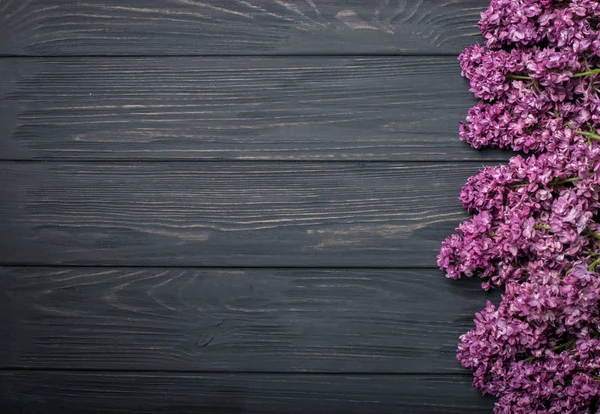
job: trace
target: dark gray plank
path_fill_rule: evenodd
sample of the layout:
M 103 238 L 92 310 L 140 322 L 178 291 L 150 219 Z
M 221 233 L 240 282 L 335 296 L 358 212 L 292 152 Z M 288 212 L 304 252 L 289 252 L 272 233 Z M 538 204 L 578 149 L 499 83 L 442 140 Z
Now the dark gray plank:
M 231 162 L 181 163 L 72 163 L 6 162 L 0 165 L 0 264 L 168 265 L 179 266 L 382 266 L 405 267 L 434 266 L 441 241 L 467 216 L 456 197 L 462 185 L 480 166 L 475 163 L 293 163 Z
M 189 413 L 333 413 L 392 413 L 415 414 L 448 413 L 491 413 L 493 400 L 481 396 L 470 385 L 470 376 L 391 376 L 363 375 L 354 376 L 332 375 L 201 374 L 189 374 L 185 375 L 150 373 L 145 374 L 96 372 L 92 373 L 43 371 L 39 372 L 13 371 L 0 371 L 0 408 L 3 413 L 40 413 L 51 414 L 108 412 L 113 413 L 154 413 L 158 412 Z
M 34 268 L 0 268 L 0 368 L 110 369 L 121 370 L 203 370 L 235 372 L 322 372 L 463 373 L 455 357 L 458 337 L 473 327 L 473 314 L 484 307 L 486 300 L 498 298 L 482 291 L 478 282 L 451 283 L 435 270 L 384 270 L 268 269 Z
M 98 0 L 82 2 L 59 0 L 0 0 L 0 54 L 45 56 L 50 55 L 157 55 L 192 54 L 303 54 L 444 53 L 457 54 L 462 48 L 478 39 L 477 22 L 480 14 L 488 5 L 488 0 L 469 0 L 441 2 L 437 0 L 211 0 L 198 1 L 178 0 Z
M 457 160 L 502 159 L 507 157 L 495 152 L 477 152 L 458 139 L 458 123 L 475 102 L 454 58 L 395 57 L 391 58 L 152 58 L 74 59 L 0 59 L 0 158 L 5 159 L 231 159 L 276 160 Z

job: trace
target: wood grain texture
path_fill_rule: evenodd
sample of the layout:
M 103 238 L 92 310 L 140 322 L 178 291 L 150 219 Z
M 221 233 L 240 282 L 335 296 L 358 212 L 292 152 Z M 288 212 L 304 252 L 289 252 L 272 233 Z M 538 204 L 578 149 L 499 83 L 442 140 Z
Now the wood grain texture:
M 67 159 L 84 160 L 137 159 L 368 160 L 484 160 L 508 158 L 504 153 L 474 150 L 458 139 L 458 123 L 475 102 L 454 58 L 393 57 L 389 58 L 334 58 L 324 57 L 280 58 L 233 58 L 0 59 L 0 158 L 5 159 Z
M 359 54 L 442 53 L 457 54 L 462 48 L 478 39 L 477 23 L 480 13 L 489 5 L 487 0 L 440 1 L 436 0 L 205 0 L 100 0 L 76 2 L 60 0 L 0 0 L 0 54 L 37 56 L 58 55 L 137 55 L 210 54 Z
M 491 413 L 493 400 L 479 395 L 471 386 L 469 376 L 451 376 L 302 375 L 222 374 L 210 374 L 108 373 L 0 371 L 0 408 L 4 414 L 23 413 L 39 413 L 52 414 L 105 412 L 116 413 L 154 413 L 158 412 L 189 413 L 277 413 L 383 413 L 428 414 L 435 413 L 476 414 Z
M 436 270 L 388 270 L 264 269 L 36 268 L 0 268 L 1 299 L 0 304 L 0 368 L 21 368 L 86 369 L 253 372 L 298 372 L 464 373 L 454 356 L 458 337 L 473 327 L 474 313 L 482 309 L 486 301 L 499 298 L 482 291 L 478 281 L 449 282 Z
M 169 266 L 317 266 L 432 267 L 441 242 L 467 216 L 456 197 L 465 180 L 481 167 L 476 163 L 265 163 L 261 162 L 151 163 L 13 163 L 0 163 L 0 264 L 152 265 Z

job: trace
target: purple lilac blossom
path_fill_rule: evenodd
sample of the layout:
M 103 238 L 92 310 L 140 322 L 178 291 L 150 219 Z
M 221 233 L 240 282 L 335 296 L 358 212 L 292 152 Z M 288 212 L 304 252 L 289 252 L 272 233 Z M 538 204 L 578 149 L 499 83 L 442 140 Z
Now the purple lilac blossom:
M 474 329 L 461 336 L 457 356 L 461 364 L 474 372 L 473 385 L 483 392 L 498 396 L 495 413 L 600 413 L 600 238 L 600 79 L 600 2 L 596 0 L 491 0 L 488 10 L 482 14 L 479 26 L 486 44 L 469 46 L 459 57 L 462 73 L 470 82 L 470 90 L 480 101 L 468 113 L 460 128 L 460 138 L 475 148 L 494 147 L 521 152 L 505 165 L 485 167 L 465 184 L 458 198 L 472 216 L 443 242 L 437 262 L 448 278 L 477 277 L 482 279 L 484 289 L 503 287 L 504 293 L 498 306 L 490 303 L 476 315 Z
M 600 383 L 597 379 L 600 362 L 600 341 L 598 337 L 598 329 L 600 322 L 600 274 L 588 269 L 588 263 L 574 263 L 569 271 L 563 272 L 547 270 L 542 267 L 531 272 L 525 283 L 508 283 L 500 305 L 496 306 L 490 303 L 476 316 L 474 329 L 461 336 L 458 352 L 458 358 L 462 365 L 474 371 L 474 386 L 483 392 L 500 396 L 496 409 L 496 413 L 567 413 L 596 412 L 585 410 L 598 402 L 600 395 Z

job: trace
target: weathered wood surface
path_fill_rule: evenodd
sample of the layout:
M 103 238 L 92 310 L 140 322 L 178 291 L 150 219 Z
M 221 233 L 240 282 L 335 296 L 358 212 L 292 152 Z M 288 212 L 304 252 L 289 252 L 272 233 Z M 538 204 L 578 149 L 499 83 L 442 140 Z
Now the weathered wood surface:
M 106 412 L 115 413 L 154 413 L 158 412 L 189 413 L 326 413 L 388 413 L 421 414 L 441 413 L 470 414 L 491 412 L 492 400 L 482 397 L 471 386 L 469 377 L 456 375 L 436 376 L 318 375 L 236 374 L 177 374 L 104 372 L 0 371 L 0 388 L 4 391 L 0 403 L 2 413 L 41 413 L 50 414 Z
M 458 124 L 474 101 L 455 58 L 443 57 L 333 58 L 327 57 L 263 58 L 220 58 L 0 59 L 0 158 L 5 159 L 67 159 L 71 160 L 152 159 L 351 160 L 475 160 L 506 159 L 506 154 L 474 150 L 458 139 Z
M 0 264 L 39 264 L 201 266 L 311 266 L 433 267 L 440 243 L 466 215 L 456 197 L 465 180 L 480 168 L 478 163 L 277 163 L 248 162 L 164 163 L 5 163 L 0 164 Z
M 121 1 L 99 0 L 80 2 L 61 0 L 0 0 L 0 54 L 37 56 L 54 55 L 150 55 L 199 54 L 369 54 L 430 53 L 455 55 L 465 46 L 478 40 L 477 20 L 488 4 L 487 0 L 442 1 L 436 0 L 247 0 L 125 0 Z
M 480 40 L 476 23 L 489 0 L 93 0 L 0 0 L 0 266 L 0 338 L 0 413 L 336 413 L 488 413 L 492 403 L 470 386 L 471 378 L 454 359 L 457 337 L 471 327 L 474 313 L 499 294 L 482 293 L 476 280 L 450 283 L 434 267 L 440 243 L 466 215 L 456 197 L 463 182 L 485 162 L 506 160 L 507 153 L 474 151 L 457 139 L 458 124 L 474 101 L 455 61 L 463 47 Z
M 40 268 L 0 268 L 0 368 L 25 368 L 86 369 L 255 372 L 296 372 L 465 373 L 454 357 L 458 336 L 472 328 L 474 313 L 484 308 L 486 300 L 498 298 L 482 291 L 478 280 L 450 283 L 436 270 L 391 270 L 351 269 L 347 270 L 295 269 Z

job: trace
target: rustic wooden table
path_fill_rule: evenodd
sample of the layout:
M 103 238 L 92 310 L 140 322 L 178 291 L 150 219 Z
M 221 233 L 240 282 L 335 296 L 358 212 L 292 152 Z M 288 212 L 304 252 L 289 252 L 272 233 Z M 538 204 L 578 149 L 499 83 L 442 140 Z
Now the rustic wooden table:
M 451 283 L 436 269 L 435 259 L 440 243 L 466 215 L 456 198 L 462 183 L 484 164 L 506 159 L 506 154 L 474 151 L 457 139 L 457 124 L 474 102 L 455 58 L 465 46 L 478 40 L 476 23 L 488 0 L 88 0 L 0 0 L 0 413 L 169 412 L 226 413 L 488 413 L 494 402 L 470 388 L 471 375 L 460 368 L 454 356 L 458 336 L 471 327 L 473 315 L 489 298 L 475 281 Z

